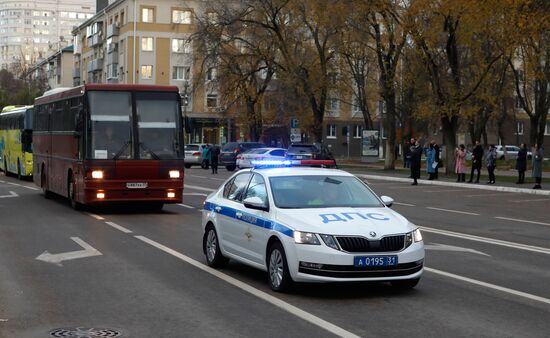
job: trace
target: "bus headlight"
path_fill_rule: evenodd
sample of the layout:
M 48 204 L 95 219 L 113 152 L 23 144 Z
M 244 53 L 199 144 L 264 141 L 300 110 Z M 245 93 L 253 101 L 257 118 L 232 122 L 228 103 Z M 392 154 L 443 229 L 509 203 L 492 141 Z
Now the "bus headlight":
M 170 170 L 169 173 L 169 177 L 172 178 L 179 178 L 180 176 L 180 171 L 178 170 Z
M 103 179 L 104 175 L 103 171 L 101 170 L 93 170 L 91 174 L 92 178 L 97 179 Z

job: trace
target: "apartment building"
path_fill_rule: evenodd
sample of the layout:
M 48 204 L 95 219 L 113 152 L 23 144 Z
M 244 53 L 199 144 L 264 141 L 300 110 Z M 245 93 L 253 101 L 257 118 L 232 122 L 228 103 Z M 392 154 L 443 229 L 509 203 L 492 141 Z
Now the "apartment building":
M 184 113 L 190 118 L 192 129 L 188 142 L 225 143 L 228 139 L 226 125 L 227 121 L 221 115 L 218 96 L 214 88 L 207 86 L 193 89 L 194 78 L 198 72 L 193 62 L 193 48 L 188 40 L 193 31 L 195 13 L 201 12 L 204 1 L 191 1 L 169 0 L 158 1 L 144 0 L 116 0 L 109 2 L 107 6 L 73 30 L 74 56 L 74 70 L 73 85 L 88 83 L 124 83 L 170 85 L 178 86 L 182 95 L 186 95 L 187 99 Z M 214 76 L 215 72 L 209 72 L 209 76 Z
M 28 79 L 46 82 L 48 90 L 61 87 L 73 87 L 73 45 L 61 49 L 34 65 L 27 71 L 26 76 Z
M 92 17 L 95 11 L 95 0 L 1 0 L 0 5 L 0 68 L 8 69 L 17 73 L 24 72 L 30 65 L 35 64 L 58 50 L 71 44 L 72 35 L 71 31 L 73 27 Z

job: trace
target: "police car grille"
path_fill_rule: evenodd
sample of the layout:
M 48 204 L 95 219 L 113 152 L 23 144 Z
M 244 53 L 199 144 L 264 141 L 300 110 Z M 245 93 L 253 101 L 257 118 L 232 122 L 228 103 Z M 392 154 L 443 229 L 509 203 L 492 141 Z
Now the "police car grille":
M 336 236 L 337 240 L 342 250 L 349 252 L 388 252 L 399 251 L 403 249 L 405 245 L 405 235 L 397 235 L 395 236 L 388 236 L 383 238 L 379 240 L 369 240 L 363 237 L 347 236 Z

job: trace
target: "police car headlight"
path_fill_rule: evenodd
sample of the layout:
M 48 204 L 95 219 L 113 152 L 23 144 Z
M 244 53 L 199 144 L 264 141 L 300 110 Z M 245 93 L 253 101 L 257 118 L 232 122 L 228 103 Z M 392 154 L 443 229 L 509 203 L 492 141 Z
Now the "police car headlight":
M 419 228 L 416 228 L 412 233 L 412 237 L 414 242 L 419 242 L 423 241 L 422 235 Z
M 334 236 L 330 235 L 320 234 L 320 236 L 325 244 L 325 245 L 336 250 L 340 250 L 340 249 Z
M 302 232 L 298 231 L 294 231 L 294 235 L 295 243 L 301 244 L 320 245 L 320 243 L 317 237 L 314 233 Z

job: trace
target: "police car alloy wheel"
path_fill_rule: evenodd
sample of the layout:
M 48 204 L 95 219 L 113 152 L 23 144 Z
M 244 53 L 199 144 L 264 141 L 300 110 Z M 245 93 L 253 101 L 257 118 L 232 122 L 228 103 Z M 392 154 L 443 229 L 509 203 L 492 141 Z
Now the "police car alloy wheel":
M 203 244 L 204 248 L 204 252 L 206 256 L 207 264 L 212 267 L 222 267 L 228 263 L 228 259 L 223 256 L 220 250 L 219 245 L 217 234 L 213 226 L 209 225 L 206 230 L 204 236 Z
M 283 291 L 289 288 L 292 284 L 292 280 L 289 272 L 286 258 L 284 250 L 282 246 L 279 242 L 276 242 L 271 245 L 268 256 L 268 275 L 270 287 L 275 291 Z

